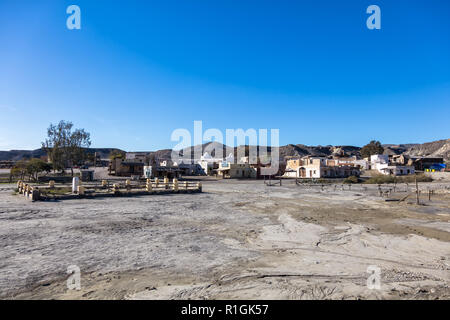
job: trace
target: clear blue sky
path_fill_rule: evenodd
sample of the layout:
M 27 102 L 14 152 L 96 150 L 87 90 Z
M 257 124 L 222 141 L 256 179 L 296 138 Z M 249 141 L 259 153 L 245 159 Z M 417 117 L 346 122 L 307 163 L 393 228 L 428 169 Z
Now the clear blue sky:
M 0 150 L 39 148 L 49 124 L 65 119 L 90 132 L 94 147 L 118 147 L 127 150 L 152 150 L 172 147 L 177 143 L 169 141 L 172 130 L 179 128 L 193 129 L 193 120 L 202 120 L 204 129 L 211 128 L 279 128 L 281 144 L 363 145 L 373 138 L 385 143 L 423 142 L 450 137 L 450 0 L 272 1 L 225 0 L 103 1 L 98 0 L 44 1 L 0 0 Z M 376 3 L 381 9 L 381 30 L 367 30 L 365 8 Z M 72 3 L 81 7 L 82 30 L 68 30 L 66 9 Z

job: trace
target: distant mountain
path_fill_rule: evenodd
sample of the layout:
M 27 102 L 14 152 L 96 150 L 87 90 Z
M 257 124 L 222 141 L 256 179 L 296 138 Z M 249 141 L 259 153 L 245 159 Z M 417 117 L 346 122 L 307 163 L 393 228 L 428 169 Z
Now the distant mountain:
M 0 161 L 7 160 L 18 161 L 18 160 L 34 158 L 39 158 L 46 155 L 46 152 L 42 148 L 34 150 L 18 150 L 4 151 L 0 151 Z M 99 154 L 102 159 L 106 159 L 112 151 L 123 151 L 116 148 L 87 148 L 87 152 L 92 154 L 96 152 Z
M 423 156 L 440 157 L 444 157 L 445 161 L 450 161 L 450 139 L 446 139 L 444 140 L 440 140 L 422 144 L 415 145 L 406 151 L 405 154 L 412 156 Z
M 416 146 L 419 144 L 401 144 L 397 145 L 391 144 L 383 144 L 384 152 L 385 155 L 398 155 L 402 154 L 406 152 L 411 148 Z
M 294 145 L 290 144 L 285 146 L 281 146 L 279 150 L 280 158 L 282 161 L 287 157 L 306 156 L 324 156 L 339 155 L 350 156 L 359 155 L 360 147 L 350 146 L 308 146 L 301 144 Z
M 450 139 L 445 139 L 422 144 L 387 144 L 383 145 L 385 154 L 393 155 L 396 154 L 404 154 L 412 156 L 429 156 L 444 157 L 445 161 L 450 161 Z M 354 146 L 308 146 L 301 144 L 289 144 L 279 147 L 280 161 L 284 161 L 287 157 L 306 156 L 329 156 L 334 155 L 355 156 L 359 156 L 361 148 Z M 209 142 L 204 144 L 189 147 L 180 151 L 180 154 L 186 154 L 190 152 L 193 160 L 195 154 L 201 155 L 207 152 L 212 156 L 216 156 L 214 151 L 222 149 L 222 154 L 225 158 L 232 151 L 237 159 L 237 148 L 231 148 L 217 142 Z M 11 160 L 15 161 L 26 158 L 38 158 L 45 155 L 45 151 L 40 148 L 35 150 L 22 150 L 0 151 L 0 160 Z M 165 149 L 148 152 L 160 161 L 171 159 L 172 149 Z M 108 158 L 109 154 L 114 150 L 123 151 L 115 148 L 90 148 L 86 150 L 90 153 L 98 152 L 101 158 Z M 268 152 L 273 151 L 268 146 Z
M 280 161 L 284 161 L 286 157 L 304 156 L 308 155 L 315 156 L 329 156 L 335 154 L 340 154 L 350 156 L 359 155 L 360 147 L 348 146 L 308 146 L 299 144 L 297 145 L 289 144 L 289 145 L 278 147 Z M 215 157 L 218 150 L 222 150 L 222 156 L 224 157 L 232 153 L 233 153 L 236 160 L 238 157 L 238 148 L 242 148 L 243 146 L 232 148 L 217 142 L 211 142 L 200 145 L 193 146 L 180 150 L 180 155 L 190 154 L 192 159 L 194 159 L 195 154 L 202 155 L 207 151 L 211 156 Z M 267 147 L 267 153 L 275 152 L 274 148 Z M 249 146 L 246 146 L 246 154 L 248 156 Z M 259 145 L 256 149 L 260 150 Z M 170 157 L 169 153 L 168 157 Z
M 39 158 L 46 155 L 45 151 L 41 149 L 31 150 L 18 150 L 4 151 L 0 151 L 0 161 L 7 160 L 17 161 L 23 159 L 35 158 Z

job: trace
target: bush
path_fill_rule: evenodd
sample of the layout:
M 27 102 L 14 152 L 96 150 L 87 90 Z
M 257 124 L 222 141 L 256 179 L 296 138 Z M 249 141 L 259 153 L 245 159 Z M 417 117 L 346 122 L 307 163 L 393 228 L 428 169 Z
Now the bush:
M 364 182 L 366 184 L 379 184 L 400 183 L 414 183 L 417 176 L 417 181 L 420 182 L 432 182 L 433 180 L 432 178 L 423 174 L 420 174 L 416 176 L 414 175 L 401 176 L 397 177 L 398 176 L 382 175 L 381 174 L 372 177 Z
M 363 183 L 368 184 L 379 184 L 394 183 L 398 180 L 397 179 L 395 176 L 383 175 L 379 174 L 381 175 L 377 175 L 370 178 Z
M 20 180 L 24 180 L 25 176 L 29 176 L 29 180 L 37 181 L 40 173 L 45 172 L 49 173 L 52 169 L 51 165 L 44 161 L 36 158 L 33 158 L 27 161 L 23 160 L 17 162 L 10 172 L 11 177 L 16 177 Z
M 351 176 L 349 177 L 345 179 L 344 179 L 343 183 L 346 184 L 352 184 L 359 183 L 359 178 L 355 176 Z
M 414 175 L 410 175 L 406 176 L 398 177 L 398 181 L 396 182 L 403 183 L 413 183 L 415 182 L 415 178 Z M 420 182 L 432 182 L 433 180 L 432 178 L 423 174 L 418 174 L 417 177 L 417 181 Z

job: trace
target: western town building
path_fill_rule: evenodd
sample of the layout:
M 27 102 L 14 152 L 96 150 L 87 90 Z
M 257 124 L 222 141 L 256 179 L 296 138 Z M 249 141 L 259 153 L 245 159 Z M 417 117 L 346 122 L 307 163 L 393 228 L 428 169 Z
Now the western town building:
M 257 169 L 252 167 L 247 163 L 232 163 L 227 161 L 223 161 L 219 163 L 219 167 L 216 171 L 218 176 L 224 178 L 257 178 Z
M 396 176 L 403 175 L 415 174 L 415 168 L 409 158 L 403 155 L 395 155 L 391 156 L 387 155 L 372 155 L 370 159 L 371 161 L 371 169 L 376 170 L 380 173 L 384 175 L 392 175 Z
M 340 163 L 338 159 L 328 159 L 324 157 L 312 157 L 309 156 L 301 158 L 296 158 L 287 160 L 285 176 L 299 178 L 345 178 L 351 176 L 360 176 L 360 167 L 352 163 Z

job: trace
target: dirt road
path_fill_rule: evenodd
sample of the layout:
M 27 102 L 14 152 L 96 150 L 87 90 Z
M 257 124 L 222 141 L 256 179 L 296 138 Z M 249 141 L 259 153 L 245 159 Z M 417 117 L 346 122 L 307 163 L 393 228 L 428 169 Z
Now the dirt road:
M 424 193 L 419 206 L 412 201 L 387 202 L 380 198 L 376 186 L 353 186 L 351 190 L 333 186 L 317 187 L 296 186 L 291 180 L 280 186 L 266 187 L 262 181 L 221 180 L 204 182 L 203 193 L 86 200 L 72 200 L 60 202 L 30 202 L 12 193 L 13 185 L 0 185 L 0 290 L 2 298 L 49 299 L 225 299 L 333 299 L 450 298 L 450 194 L 445 191 L 435 194 L 430 203 Z M 81 270 L 81 290 L 68 290 L 66 285 L 68 265 L 78 265 Z M 381 289 L 367 289 L 368 266 L 375 266 L 381 270 Z M 424 190 L 429 187 L 445 189 L 446 184 L 422 184 Z

